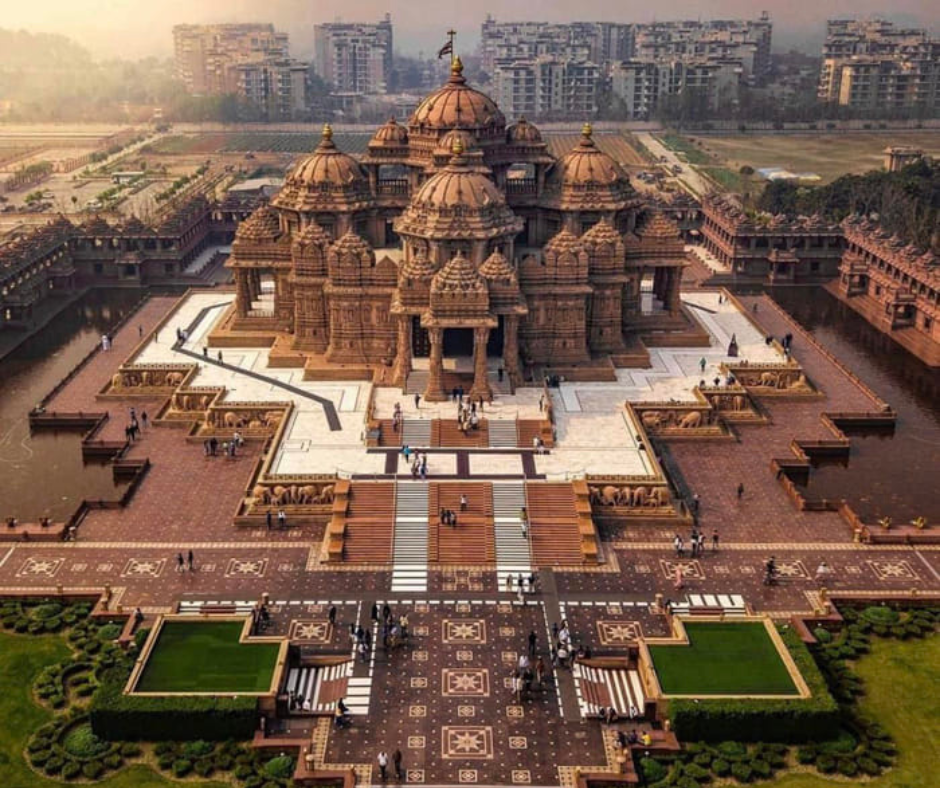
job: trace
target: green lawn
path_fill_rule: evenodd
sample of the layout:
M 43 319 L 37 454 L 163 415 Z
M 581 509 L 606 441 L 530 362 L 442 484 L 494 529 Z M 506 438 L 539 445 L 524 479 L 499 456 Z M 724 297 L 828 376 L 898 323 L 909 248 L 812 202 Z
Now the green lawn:
M 268 692 L 279 648 L 276 644 L 241 644 L 238 639 L 245 625 L 240 621 L 219 622 L 165 622 L 135 690 L 142 692 L 198 692 L 251 693 Z
M 689 139 L 680 135 L 670 133 L 659 134 L 659 138 L 662 143 L 673 150 L 684 155 L 688 163 L 693 164 L 708 164 L 713 163 L 711 158 L 706 153 L 701 150 Z
M 4 788 L 61 788 L 63 783 L 50 780 L 33 772 L 26 764 L 23 753 L 28 738 L 34 730 L 52 718 L 52 713 L 38 706 L 32 699 L 31 690 L 35 677 L 45 667 L 66 658 L 70 652 L 61 636 L 17 636 L 0 633 L 0 785 Z M 179 784 L 164 779 L 146 766 L 138 765 L 121 771 L 98 784 L 105 788 L 168 788 Z M 222 783 L 199 782 L 200 788 L 225 788 Z
M 895 740 L 899 750 L 898 766 L 879 778 L 863 783 L 868 788 L 932 788 L 938 784 L 936 764 L 940 763 L 940 694 L 936 691 L 940 683 L 940 637 L 935 635 L 924 640 L 895 641 L 872 638 L 872 651 L 857 663 L 856 670 L 864 682 L 866 692 L 859 703 L 862 714 L 882 724 Z M 808 773 L 788 775 L 768 785 L 772 788 L 831 788 L 846 784 Z
M 663 690 L 664 694 L 701 696 L 762 694 L 771 695 L 798 695 L 796 689 L 783 662 L 762 623 L 686 623 L 685 627 L 690 641 L 688 646 L 650 646 L 651 656 Z

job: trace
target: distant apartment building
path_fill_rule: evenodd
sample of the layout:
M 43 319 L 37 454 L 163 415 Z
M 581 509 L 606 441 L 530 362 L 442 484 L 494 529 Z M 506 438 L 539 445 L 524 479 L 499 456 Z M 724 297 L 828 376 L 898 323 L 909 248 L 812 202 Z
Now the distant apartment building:
M 391 17 L 387 14 L 381 22 L 374 24 L 341 22 L 317 25 L 314 29 L 315 69 L 319 77 L 329 84 L 334 93 L 353 95 L 373 95 L 387 92 L 392 72 L 393 36 Z
M 925 29 L 896 28 L 893 23 L 882 20 L 853 20 L 842 19 L 828 21 L 826 39 L 823 46 L 818 95 L 819 101 L 860 110 L 875 111 L 932 111 L 940 106 L 940 40 L 933 39 Z
M 612 91 L 623 103 L 630 119 L 646 119 L 665 96 L 693 93 L 697 106 L 713 111 L 738 101 L 740 84 L 761 84 L 771 71 L 772 22 L 766 13 L 754 20 L 675 21 L 633 25 L 607 22 L 560 24 L 537 22 L 498 22 L 490 16 L 483 22 L 481 40 L 481 68 L 491 77 L 498 99 L 507 111 L 518 114 L 517 107 L 528 114 L 540 116 L 565 110 L 547 109 L 575 104 L 582 113 L 597 103 L 599 84 L 590 89 L 586 83 L 588 75 L 595 74 L 599 83 L 608 79 Z
M 176 73 L 190 94 L 197 95 L 236 95 L 261 108 L 272 118 L 288 118 L 296 116 L 305 109 L 307 101 L 307 64 L 290 60 L 288 34 L 275 31 L 272 24 L 218 24 L 214 25 L 178 25 L 173 27 Z
M 529 60 L 543 56 L 580 61 L 590 61 L 604 68 L 612 62 L 630 57 L 632 49 L 632 25 L 607 22 L 580 22 L 565 24 L 526 21 L 520 22 L 498 22 L 489 14 L 482 25 L 480 50 L 482 70 L 492 76 L 499 65 L 518 60 Z
M 722 20 L 661 22 L 635 25 L 631 57 L 638 60 L 660 62 L 675 60 L 737 62 L 741 69 L 741 76 L 749 82 L 760 83 L 770 75 L 771 67 L 772 21 L 766 11 L 756 20 Z
M 531 59 L 517 60 L 498 66 L 493 77 L 494 94 L 496 100 L 508 117 L 517 118 L 524 116 L 544 118 L 559 117 L 591 117 L 597 110 L 597 99 L 601 73 L 596 63 L 543 55 Z
M 647 120 L 659 103 L 667 96 L 678 96 L 688 92 L 702 109 L 714 111 L 738 102 L 743 70 L 740 61 L 699 58 L 686 58 L 661 61 L 643 60 L 632 60 L 614 64 L 611 69 L 610 81 L 612 94 L 621 100 L 629 120 Z

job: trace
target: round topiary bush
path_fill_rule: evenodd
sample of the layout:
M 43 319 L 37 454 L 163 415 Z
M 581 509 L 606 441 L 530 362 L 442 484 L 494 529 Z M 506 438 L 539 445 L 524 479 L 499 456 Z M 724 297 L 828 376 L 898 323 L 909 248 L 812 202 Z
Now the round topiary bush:
M 68 781 L 76 778 L 82 773 L 82 765 L 78 762 L 69 760 L 64 763 L 61 772 L 61 776 Z
M 95 759 L 109 750 L 111 745 L 107 742 L 97 737 L 93 732 L 89 722 L 85 720 L 79 722 L 65 732 L 61 740 L 62 749 L 69 755 L 79 759 Z
M 138 757 L 142 753 L 140 746 L 132 742 L 125 742 L 120 745 L 120 752 L 123 757 L 130 758 Z
M 175 753 L 177 749 L 175 742 L 163 742 L 159 742 L 154 745 L 154 754 L 158 756 L 171 753 Z
M 201 777 L 207 777 L 211 776 L 215 769 L 216 764 L 214 763 L 212 758 L 203 758 L 195 762 L 194 767 L 194 772 Z
M 813 630 L 813 634 L 819 643 L 826 644 L 832 642 L 832 634 L 826 629 L 822 627 L 818 627 Z
M 866 608 L 862 611 L 860 616 L 862 620 L 870 622 L 873 625 L 881 625 L 890 626 L 899 622 L 900 618 L 899 612 L 893 608 L 885 606 L 871 606 Z
M 682 775 L 684 776 L 679 777 L 675 784 L 677 788 L 700 788 L 700 783 L 690 776 Z
M 713 756 L 708 752 L 702 752 L 695 755 L 692 762 L 700 766 L 707 767 L 711 764 L 712 758 Z
M 192 770 L 193 762 L 185 758 L 181 758 L 174 761 L 172 768 L 174 776 L 178 778 L 186 777 Z
M 37 620 L 44 620 L 59 617 L 63 611 L 62 605 L 55 602 L 51 602 L 38 605 L 32 608 L 30 612 L 30 617 Z
M 61 756 L 53 754 L 45 763 L 43 766 L 43 771 L 48 775 L 54 776 L 60 774 L 66 761 Z
M 102 626 L 98 631 L 97 636 L 100 641 L 113 641 L 119 637 L 123 629 L 119 624 L 113 623 L 109 623 Z
M 821 754 L 816 760 L 815 766 L 820 772 L 828 774 L 835 772 L 837 764 L 835 758 L 827 754 Z
M 750 764 L 742 762 L 732 764 L 731 769 L 731 775 L 740 782 L 745 783 L 750 782 L 754 776 Z
M 661 763 L 653 758 L 645 757 L 641 759 L 639 764 L 641 773 L 646 783 L 655 783 L 665 778 L 668 772 L 667 768 Z M 239 777 L 237 769 L 234 776 Z
M 859 770 L 858 764 L 854 759 L 848 758 L 839 758 L 837 766 L 839 773 L 845 776 L 852 777 L 857 775 Z
M 714 774 L 719 777 L 725 777 L 730 774 L 731 768 L 731 764 L 726 760 L 722 758 L 716 758 L 711 763 L 711 769 Z
M 48 760 L 51 757 L 52 753 L 48 748 L 30 753 L 29 758 L 33 766 L 38 767 L 42 767 Z
M 278 779 L 288 779 L 293 775 L 294 769 L 294 760 L 290 756 L 282 755 L 271 759 L 264 765 L 263 770 L 264 775 Z
M 210 755 L 214 749 L 214 745 L 210 742 L 199 740 L 187 742 L 181 747 L 181 752 L 184 757 L 192 760 Z
M 876 776 L 881 773 L 882 767 L 869 757 L 863 757 L 858 759 L 857 763 L 860 771 L 869 776 Z
M 766 760 L 760 759 L 756 759 L 749 762 L 754 775 L 757 778 L 764 779 L 769 778 L 772 774 L 772 769 L 770 764 Z
M 174 754 L 166 753 L 165 754 L 157 756 L 157 764 L 160 769 L 166 771 L 171 770 L 176 759 Z
M 123 758 L 119 752 L 112 752 L 103 759 L 105 766 L 110 769 L 119 769 L 123 764 Z
M 84 777 L 90 780 L 97 780 L 106 770 L 104 765 L 101 761 L 93 760 L 84 763 L 81 768 L 82 774 Z
M 692 778 L 693 778 L 699 782 L 705 782 L 710 781 L 711 775 L 707 769 L 693 762 L 683 766 L 683 774 Z

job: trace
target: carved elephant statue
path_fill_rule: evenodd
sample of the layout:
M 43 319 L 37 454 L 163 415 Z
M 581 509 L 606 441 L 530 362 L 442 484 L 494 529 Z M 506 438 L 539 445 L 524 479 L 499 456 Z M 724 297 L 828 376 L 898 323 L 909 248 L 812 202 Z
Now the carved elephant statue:
M 251 419 L 248 424 L 248 428 L 253 429 L 261 429 L 264 425 L 260 420 L 256 419 Z
M 145 370 L 140 373 L 140 385 L 145 386 L 151 385 L 152 378 L 152 374 L 149 370 Z
M 659 487 L 652 490 L 648 499 L 649 504 L 653 506 L 665 506 L 669 504 L 671 499 L 670 498 L 669 491 L 664 487 Z
M 314 503 L 318 502 L 319 498 L 317 487 L 313 485 L 300 486 L 298 493 L 299 499 L 298 503 Z
M 231 411 L 224 413 L 224 425 L 231 428 L 240 426 L 241 421 L 237 413 Z
M 631 488 L 625 486 L 618 489 L 615 499 L 617 506 L 630 506 L 632 499 L 632 493 Z
M 778 373 L 767 371 L 760 374 L 759 385 L 769 387 L 776 387 L 779 379 Z
M 617 487 L 612 485 L 607 485 L 602 488 L 601 495 L 603 505 L 611 506 L 616 504 L 618 493 L 619 492 Z
M 738 394 L 740 395 L 734 395 L 733 399 L 732 406 L 734 410 L 739 411 L 746 409 L 746 396 Z
M 270 489 L 262 485 L 256 485 L 252 491 L 252 498 L 257 502 L 266 504 L 270 502 Z
M 790 382 L 788 388 L 791 390 L 808 390 L 811 389 L 804 373 L 800 373 L 797 378 Z
M 165 377 L 165 385 L 170 386 L 178 386 L 182 383 L 184 376 L 182 372 L 168 372 Z
M 633 490 L 632 501 L 632 506 L 642 506 L 649 494 L 649 489 L 644 486 L 639 486 Z
M 288 488 L 278 485 L 273 488 L 272 493 L 272 498 L 274 503 L 281 504 L 289 503 L 289 498 L 290 492 Z
M 302 502 L 299 499 L 299 487 L 296 485 L 292 485 L 289 489 L 288 498 L 288 502 L 295 504 Z
M 268 411 L 264 414 L 263 421 L 269 426 L 276 427 L 279 423 L 282 417 L 282 411 Z
M 678 423 L 679 427 L 684 429 L 700 427 L 702 421 L 702 413 L 699 411 L 692 411 L 683 416 Z
M 206 410 L 211 402 L 211 397 L 208 395 L 203 395 L 199 401 L 199 410 Z
M 589 486 L 589 496 L 591 504 L 601 504 L 601 496 L 600 489 L 595 486 Z
M 112 389 L 118 389 L 122 388 L 124 384 L 122 375 L 119 373 L 117 373 L 112 376 L 111 385 Z
M 662 414 L 657 411 L 647 411 L 642 414 L 642 422 L 645 427 L 650 428 L 656 428 L 660 426 L 662 422 Z
M 320 501 L 323 503 L 331 503 L 334 498 L 334 485 L 330 484 L 331 485 L 326 485 L 321 489 L 320 496 Z

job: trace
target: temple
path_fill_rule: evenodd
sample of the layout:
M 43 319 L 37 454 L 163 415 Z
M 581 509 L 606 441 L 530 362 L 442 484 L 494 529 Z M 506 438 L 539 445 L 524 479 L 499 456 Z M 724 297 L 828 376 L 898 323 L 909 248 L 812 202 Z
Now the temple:
M 284 365 L 322 368 L 334 364 L 369 368 L 377 380 L 404 386 L 418 359 L 427 364 L 425 399 L 445 398 L 445 357 L 473 357 L 471 395 L 489 399 L 488 357 L 493 357 L 511 386 L 521 384 L 527 365 L 588 368 L 611 361 L 641 333 L 691 328 L 678 297 L 685 260 L 683 239 L 676 223 L 638 197 L 623 169 L 596 145 L 587 124 L 576 147 L 558 160 L 550 155 L 538 129 L 523 118 L 510 126 L 493 100 L 467 84 L 459 57 L 454 59 L 448 83 L 422 101 L 405 126 L 392 119 L 376 131 L 361 162 L 337 149 L 328 125 L 316 150 L 291 170 L 280 193 L 238 227 L 230 261 L 238 296 L 224 328 L 213 336 L 213 344 L 226 344 L 225 333 L 243 338 L 256 332 L 269 337 Z

